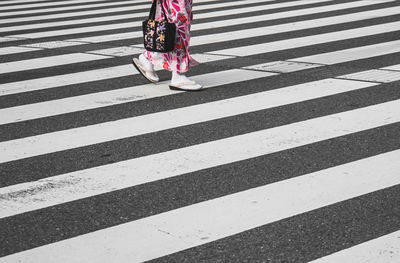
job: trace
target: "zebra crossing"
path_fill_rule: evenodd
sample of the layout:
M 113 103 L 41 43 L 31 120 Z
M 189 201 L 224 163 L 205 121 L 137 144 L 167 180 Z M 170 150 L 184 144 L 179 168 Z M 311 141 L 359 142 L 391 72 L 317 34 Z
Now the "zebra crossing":
M 149 0 L 59 0 L 7 0 L 0 4 L 0 262 L 317 262 L 400 262 L 400 256 L 400 22 L 400 0 L 199 0 L 194 2 L 191 46 L 192 56 L 202 63 L 190 71 L 190 77 L 206 88 L 196 93 L 169 90 L 169 73 L 157 68 L 162 81 L 156 85 L 147 83 L 130 64 L 130 59 L 142 52 L 141 22 L 148 14 Z

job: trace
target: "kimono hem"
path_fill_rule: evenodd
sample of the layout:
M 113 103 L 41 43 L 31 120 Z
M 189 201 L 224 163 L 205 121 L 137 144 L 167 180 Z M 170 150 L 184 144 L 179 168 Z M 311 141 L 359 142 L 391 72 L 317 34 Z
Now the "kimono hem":
M 189 43 L 190 39 L 190 28 L 193 17 L 192 8 L 192 0 L 165 0 L 163 1 L 158 1 L 159 5 L 157 8 L 156 20 L 164 19 L 164 15 L 161 9 L 160 3 L 162 4 L 166 13 L 169 23 L 175 23 L 176 27 L 176 33 L 175 46 L 173 51 L 167 53 L 163 53 L 144 51 L 143 55 L 156 66 L 161 67 L 167 70 L 176 72 L 179 74 L 185 73 L 191 67 L 200 64 L 190 56 L 190 47 Z

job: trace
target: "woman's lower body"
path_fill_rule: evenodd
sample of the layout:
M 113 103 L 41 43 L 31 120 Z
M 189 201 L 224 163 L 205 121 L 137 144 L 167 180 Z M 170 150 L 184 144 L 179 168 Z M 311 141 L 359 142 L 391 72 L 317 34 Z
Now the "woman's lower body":
M 201 88 L 201 86 L 190 80 L 183 74 L 188 71 L 190 67 L 199 64 L 190 55 L 190 26 L 193 18 L 192 7 L 192 0 L 168 0 L 164 1 L 161 1 L 167 16 L 170 23 L 175 23 L 176 27 L 176 31 L 175 46 L 173 51 L 166 53 L 162 53 L 145 51 L 140 55 L 138 61 L 136 58 L 136 63 L 141 63 L 135 67 L 142 66 L 141 72 L 150 82 L 158 82 L 158 77 L 154 70 L 154 66 L 156 66 L 172 72 L 172 77 L 170 87 L 172 88 L 188 90 L 196 90 Z M 159 5 L 156 19 L 164 19 L 164 16 Z M 144 69 L 145 74 L 142 73 Z

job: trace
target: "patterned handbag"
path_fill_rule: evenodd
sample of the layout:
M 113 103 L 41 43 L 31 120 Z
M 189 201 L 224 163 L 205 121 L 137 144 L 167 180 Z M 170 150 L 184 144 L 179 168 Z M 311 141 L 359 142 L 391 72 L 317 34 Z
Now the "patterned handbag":
M 143 22 L 144 46 L 146 50 L 151 51 L 164 53 L 172 51 L 174 49 L 176 32 L 176 25 L 173 23 L 169 23 L 168 19 L 163 6 L 161 2 L 161 6 L 164 16 L 164 21 L 155 21 L 156 9 L 158 0 L 154 0 L 150 11 L 149 18 Z

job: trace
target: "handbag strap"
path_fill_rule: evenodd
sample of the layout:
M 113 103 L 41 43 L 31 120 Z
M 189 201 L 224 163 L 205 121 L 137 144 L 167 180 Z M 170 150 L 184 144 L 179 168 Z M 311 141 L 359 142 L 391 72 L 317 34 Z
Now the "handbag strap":
M 153 3 L 150 11 L 149 18 L 150 19 L 155 20 L 156 10 L 157 5 L 158 1 L 158 0 L 153 0 Z M 160 3 L 164 16 L 164 20 L 168 22 L 168 19 L 166 13 L 162 4 L 163 3 Z M 161 1 L 163 0 L 160 0 Z

